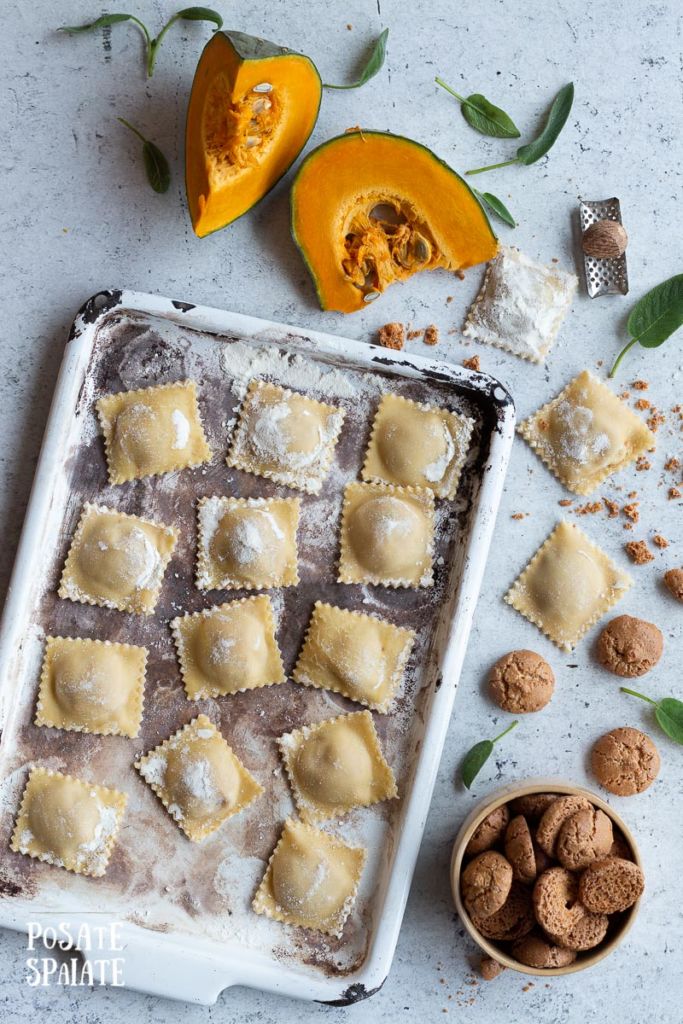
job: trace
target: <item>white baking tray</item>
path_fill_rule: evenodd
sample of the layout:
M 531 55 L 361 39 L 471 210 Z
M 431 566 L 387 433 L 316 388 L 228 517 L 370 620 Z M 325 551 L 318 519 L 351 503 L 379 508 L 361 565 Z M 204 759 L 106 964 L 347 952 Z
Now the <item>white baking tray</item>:
M 0 834 L 0 925 L 26 931 L 28 920 L 45 924 L 68 920 L 75 932 L 81 922 L 121 921 L 125 947 L 126 986 L 157 995 L 208 1004 L 225 988 L 240 984 L 343 1006 L 369 996 L 383 984 L 391 964 L 418 852 L 489 548 L 514 432 L 514 406 L 507 390 L 486 374 L 325 334 L 132 291 L 103 291 L 88 301 L 77 316 L 65 351 L 0 629 L 0 788 L 4 812 Z M 134 747 L 120 738 L 38 729 L 31 725 L 44 632 L 71 629 L 71 635 L 108 635 L 112 640 L 152 627 L 110 611 L 58 601 L 53 594 L 67 545 L 83 500 L 95 494 L 114 503 L 121 494 L 124 510 L 182 512 L 186 525 L 194 514 L 186 495 L 173 492 L 179 475 L 109 489 L 91 404 L 109 381 L 106 360 L 112 352 L 124 352 L 127 376 L 121 388 L 184 376 L 172 361 L 176 355 L 206 390 L 227 385 L 245 351 L 257 353 L 265 367 L 276 352 L 286 385 L 296 383 L 297 366 L 314 366 L 321 381 L 358 380 L 362 399 L 346 394 L 348 427 L 356 413 L 368 426 L 376 396 L 389 389 L 468 411 L 476 419 L 475 441 L 455 503 L 440 502 L 443 549 L 431 598 L 424 592 L 361 588 L 355 598 L 397 621 L 426 622 L 396 715 L 384 716 L 377 724 L 390 760 L 397 771 L 401 800 L 364 810 L 331 828 L 345 837 L 365 841 L 371 851 L 353 918 L 340 941 L 323 943 L 314 933 L 288 928 L 251 913 L 248 892 L 258 880 L 283 818 L 292 809 L 284 777 L 273 780 L 272 805 L 261 804 L 256 819 L 232 829 L 230 822 L 201 854 L 190 846 L 129 766 L 138 752 L 170 733 L 167 714 L 183 714 L 173 728 L 203 709 L 225 717 L 220 721 L 231 742 L 230 729 L 239 729 L 248 768 L 271 770 L 263 750 L 249 748 L 249 713 L 253 724 L 264 718 L 286 691 L 275 687 L 213 703 L 207 708 L 185 702 L 177 680 L 169 682 L 175 667 L 169 638 L 153 650 L 158 670 L 148 679 L 144 726 L 148 734 Z M 6 847 L 29 762 L 37 762 L 124 789 L 129 793 L 129 810 L 105 879 L 85 879 L 12 853 Z M 355 479 L 365 440 L 357 419 L 351 438 L 357 455 L 338 457 L 343 463 L 317 511 L 325 528 L 304 541 L 309 596 L 333 593 L 335 577 L 315 564 L 315 551 L 338 533 L 330 514 L 345 479 Z M 231 424 L 216 419 L 213 448 L 221 435 L 223 443 L 208 477 L 189 470 L 195 493 L 226 492 L 225 433 Z M 290 683 L 290 701 L 321 718 L 353 707 L 342 699 Z M 183 564 L 164 585 L 198 608 L 207 599 L 183 582 Z M 299 645 L 304 611 L 285 608 L 286 633 Z M 257 712 L 254 695 L 270 691 L 270 705 Z M 226 871 L 225 885 L 217 887 L 215 866 Z M 178 612 L 170 597 L 165 619 Z

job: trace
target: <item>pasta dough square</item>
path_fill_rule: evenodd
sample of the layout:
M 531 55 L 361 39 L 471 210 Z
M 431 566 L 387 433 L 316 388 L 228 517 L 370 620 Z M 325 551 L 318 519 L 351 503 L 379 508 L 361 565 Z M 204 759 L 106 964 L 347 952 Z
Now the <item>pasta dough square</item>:
M 265 874 L 256 892 L 252 904 L 254 911 L 281 922 L 321 932 L 339 938 L 356 899 L 359 883 L 366 857 L 366 849 L 348 845 L 337 837 L 293 819 L 287 819 L 279 840 L 269 860 Z
M 624 467 L 644 452 L 655 447 L 656 437 L 632 410 L 628 408 L 609 388 L 586 370 L 572 380 L 557 397 L 545 405 L 518 427 L 520 433 L 550 469 L 568 489 L 579 495 L 588 495 L 609 476 Z
M 397 587 L 420 587 L 433 585 L 434 513 L 434 497 L 431 491 L 421 488 L 354 482 L 346 486 L 341 525 L 341 551 L 338 581 L 344 583 L 366 583 Z
M 200 500 L 198 507 L 198 546 L 197 585 L 200 590 L 227 589 L 265 589 L 295 585 L 299 583 L 297 537 L 300 507 L 300 499 L 233 498 L 212 496 Z
M 127 804 L 127 796 L 119 791 L 84 781 L 69 775 L 32 765 L 9 846 L 13 851 L 79 874 L 97 877 L 105 874 L 119 826 Z
M 174 619 L 171 626 L 177 648 L 186 694 L 192 700 L 236 693 L 284 682 L 286 678 L 275 634 L 275 625 L 272 604 L 265 594 L 228 603 Z
M 98 640 L 48 636 L 40 679 L 35 725 L 103 735 L 120 735 L 135 739 L 139 732 L 143 709 L 145 672 L 148 651 L 143 647 Z
M 345 413 L 343 409 L 325 404 L 268 382 L 255 380 L 250 382 L 227 460 L 229 466 L 271 479 L 281 484 L 315 494 L 319 493 L 328 470 L 343 423 Z
M 418 403 L 394 394 L 387 394 L 382 399 L 375 417 L 362 474 L 363 480 L 421 487 L 432 490 L 437 498 L 455 498 L 461 473 L 467 454 L 474 425 L 473 419 L 440 407 Z
M 106 395 L 97 401 L 96 406 L 105 443 L 105 449 L 110 483 L 114 484 L 200 465 L 211 460 L 212 455 L 205 436 L 199 412 L 195 381 L 188 380 L 175 383 Z
M 618 568 L 603 551 L 588 538 L 577 526 L 562 520 L 539 549 L 505 596 L 505 601 L 538 627 L 562 650 L 570 651 L 593 624 L 607 612 L 626 592 L 632 584 L 630 576 Z
M 300 684 L 331 690 L 380 712 L 387 712 L 404 673 L 416 634 L 411 630 L 399 627 L 373 616 L 332 606 L 318 601 L 315 605 L 303 647 L 292 674 L 293 679 Z
M 165 571 L 172 555 L 178 537 L 175 529 L 138 516 L 129 515 L 101 506 L 85 503 L 64 567 L 58 592 L 60 598 L 149 616 L 157 604 Z
M 502 246 L 497 255 L 488 265 L 481 290 L 469 311 L 463 333 L 467 337 L 493 345 L 536 363 L 543 362 L 551 348 L 561 325 L 569 309 L 578 284 L 577 277 L 556 267 L 549 268 L 531 260 L 514 248 Z
M 365 807 L 398 796 L 394 775 L 382 753 L 371 713 L 366 710 L 343 715 L 312 725 L 308 725 L 281 736 L 278 742 L 297 806 L 303 821 L 310 823 L 344 815 L 355 807 Z
M 200 842 L 210 835 L 232 816 L 242 811 L 265 791 L 242 763 L 214 724 L 206 715 L 201 714 L 136 762 L 135 766 L 163 804 L 171 817 L 192 842 Z

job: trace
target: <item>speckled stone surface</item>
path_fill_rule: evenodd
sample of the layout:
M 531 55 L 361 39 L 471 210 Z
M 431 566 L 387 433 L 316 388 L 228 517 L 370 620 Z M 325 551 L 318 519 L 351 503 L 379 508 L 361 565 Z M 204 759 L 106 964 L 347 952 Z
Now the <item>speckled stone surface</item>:
M 209 28 L 189 24 L 168 34 L 152 81 L 143 79 L 141 40 L 132 26 L 73 39 L 52 32 L 59 22 L 86 22 L 108 6 L 75 0 L 60 4 L 7 5 L 0 37 L 3 83 L 0 98 L 5 135 L 0 161 L 4 245 L 0 470 L 3 535 L 0 581 L 7 582 L 68 325 L 83 299 L 102 287 L 123 285 L 367 339 L 386 320 L 439 325 L 443 337 L 436 354 L 457 362 L 478 352 L 483 368 L 511 387 L 522 419 L 587 366 L 602 376 L 624 340 L 625 319 L 632 301 L 656 283 L 680 271 L 681 196 L 680 77 L 681 25 L 673 3 L 478 0 L 417 2 L 350 0 L 346 3 L 216 3 L 233 27 L 268 37 L 309 53 L 332 82 L 353 74 L 363 48 L 382 25 L 391 27 L 387 68 L 361 91 L 326 93 L 312 145 L 357 123 L 416 136 L 460 170 L 505 159 L 516 144 L 483 138 L 467 127 L 455 102 L 432 83 L 438 73 L 462 92 L 481 91 L 509 111 L 528 139 L 555 90 L 573 78 L 577 97 L 565 134 L 548 157 L 533 167 L 512 167 L 480 177 L 476 184 L 501 196 L 520 221 L 517 230 L 499 232 L 533 258 L 576 266 L 576 199 L 619 196 L 629 237 L 630 296 L 588 300 L 582 288 L 545 368 L 529 365 L 492 347 L 464 343 L 458 330 L 482 277 L 476 268 L 462 282 L 438 272 L 393 289 L 374 305 L 350 318 L 318 311 L 310 281 L 288 234 L 287 181 L 237 225 L 201 241 L 193 237 L 184 205 L 181 160 L 184 113 L 193 69 Z M 673 1022 L 681 1017 L 683 937 L 679 911 L 681 827 L 671 828 L 683 780 L 683 753 L 654 728 L 647 706 L 618 694 L 619 680 L 600 667 L 592 653 L 597 626 L 571 655 L 562 654 L 500 598 L 559 517 L 564 489 L 518 439 L 393 971 L 379 995 L 346 1012 L 238 989 L 227 991 L 212 1010 L 151 999 L 126 990 L 36 990 L 26 986 L 24 937 L 0 932 L 0 1021 L 15 1024 L 49 1013 L 53 1023 L 140 1020 L 192 1023 L 207 1020 L 279 1022 L 350 1017 L 357 1023 L 455 1019 L 464 1022 Z M 663 756 L 660 779 L 641 796 L 612 800 L 636 833 L 645 860 L 647 888 L 639 920 L 621 950 L 587 974 L 547 983 L 507 972 L 488 985 L 471 974 L 478 956 L 453 915 L 447 870 L 452 839 L 466 811 L 500 784 L 541 772 L 588 784 L 587 753 L 598 734 L 622 724 L 650 730 Z M 631 567 L 636 584 L 617 609 L 655 621 L 665 634 L 665 655 L 641 687 L 660 697 L 680 690 L 681 608 L 661 585 L 664 569 L 681 564 L 681 502 L 667 501 L 667 489 L 679 480 L 662 470 L 667 457 L 681 454 L 681 425 L 670 409 L 683 398 L 681 335 L 657 352 L 632 351 L 616 385 L 620 392 L 639 377 L 651 384 L 644 396 L 666 415 L 649 471 L 626 470 L 598 492 L 623 503 L 637 490 L 641 519 L 630 533 L 603 512 L 577 520 L 625 568 L 624 541 L 662 534 L 673 543 L 646 566 Z M 532 647 L 552 662 L 557 690 L 548 708 L 522 720 L 467 794 L 456 783 L 456 764 L 473 741 L 500 731 L 510 719 L 489 701 L 484 684 L 491 664 L 508 649 Z M 170 157 L 174 181 L 166 196 L 152 194 L 143 178 L 138 141 L 115 121 L 123 115 L 150 135 Z M 157 27 L 177 5 L 142 0 L 131 7 Z M 435 354 L 415 340 L 410 348 Z

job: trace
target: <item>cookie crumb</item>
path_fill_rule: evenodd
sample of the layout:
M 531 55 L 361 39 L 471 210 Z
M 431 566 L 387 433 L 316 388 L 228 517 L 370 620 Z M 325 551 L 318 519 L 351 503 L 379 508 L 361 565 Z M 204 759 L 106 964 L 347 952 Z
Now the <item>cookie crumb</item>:
M 459 278 L 460 280 L 464 280 L 465 278 L 465 274 L 464 270 L 460 269 L 459 269 L 455 271 L 455 276 Z
M 474 371 L 480 371 L 480 358 L 478 354 L 476 354 L 471 357 L 467 359 L 463 360 L 462 365 L 465 368 Z
M 620 510 L 618 503 L 612 500 L 605 498 L 603 498 L 604 505 L 608 513 L 608 518 L 614 518 L 618 517 Z
M 660 425 L 662 425 L 665 421 L 665 417 L 658 410 L 654 409 L 652 413 L 648 418 L 646 422 L 649 429 L 653 432 L 657 432 Z
M 450 295 L 446 297 L 446 303 L 449 304 L 453 301 L 454 296 Z
M 403 323 L 397 322 L 391 322 L 382 326 L 378 332 L 379 344 L 383 347 L 394 350 L 399 350 L 403 349 L 405 342 L 405 327 Z
M 631 396 L 631 394 L 629 391 L 625 391 L 618 395 L 618 396 L 620 400 L 625 401 L 629 400 Z
M 412 330 L 407 333 L 408 340 L 414 340 L 423 337 L 425 331 L 421 330 Z
M 649 460 L 643 454 L 637 458 L 636 463 L 636 471 L 645 471 L 651 469 L 651 464 Z
M 635 402 L 635 408 L 638 410 L 643 411 L 651 408 L 651 403 L 647 399 L 641 398 Z
M 437 345 L 439 341 L 439 331 L 435 324 L 431 324 L 425 329 L 423 340 L 424 344 L 431 346 Z
M 631 522 L 636 523 L 639 521 L 639 517 L 638 502 L 632 502 L 622 507 L 622 512 Z
M 669 488 L 668 496 L 670 500 L 677 499 L 682 496 L 680 489 L 676 487 Z
M 655 534 L 652 539 L 653 543 L 660 549 L 664 549 L 668 547 L 669 543 L 667 539 L 660 534 Z
M 679 459 L 675 457 L 671 457 L 664 463 L 664 470 L 671 471 L 676 471 L 680 468 L 681 464 Z
M 490 957 L 482 957 L 479 968 L 481 976 L 485 981 L 489 981 L 493 980 L 501 974 L 506 968 L 497 961 Z
M 600 512 L 603 508 L 603 503 L 601 499 L 599 501 L 587 503 L 574 509 L 575 514 L 583 516 Z
M 511 515 L 512 520 L 518 520 L 516 521 L 522 520 L 530 514 L 528 513 L 522 512 L 518 512 Z
M 667 571 L 664 575 L 664 582 L 673 597 L 682 602 L 683 602 L 683 568 L 675 568 Z
M 565 498 L 566 499 L 560 499 L 558 503 L 560 506 L 565 507 L 569 507 L 573 505 L 573 501 L 574 500 Z
M 643 565 L 650 561 L 654 560 L 654 556 L 649 550 L 645 541 L 642 540 L 638 541 L 630 541 L 625 544 L 625 550 L 635 565 Z
M 643 380 L 635 380 L 631 386 L 636 390 L 643 391 L 649 389 L 649 383 Z

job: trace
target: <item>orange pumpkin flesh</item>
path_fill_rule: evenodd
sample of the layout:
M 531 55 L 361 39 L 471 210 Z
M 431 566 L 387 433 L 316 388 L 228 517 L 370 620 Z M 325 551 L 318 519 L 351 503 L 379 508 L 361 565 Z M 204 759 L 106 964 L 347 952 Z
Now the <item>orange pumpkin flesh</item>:
M 216 32 L 203 51 L 194 77 L 187 116 L 186 139 L 186 189 L 192 225 L 196 234 L 202 237 L 227 225 L 247 211 L 271 189 L 291 165 L 305 144 L 316 122 L 323 87 L 315 65 L 307 58 L 262 40 L 234 32 Z
M 362 308 L 393 282 L 406 279 L 419 271 L 440 268 L 457 271 L 491 259 L 497 252 L 498 243 L 484 211 L 468 185 L 429 149 L 407 138 L 381 132 L 361 130 L 339 136 L 318 147 L 304 161 L 296 174 L 291 193 L 292 233 L 312 275 L 322 308 L 348 313 Z

